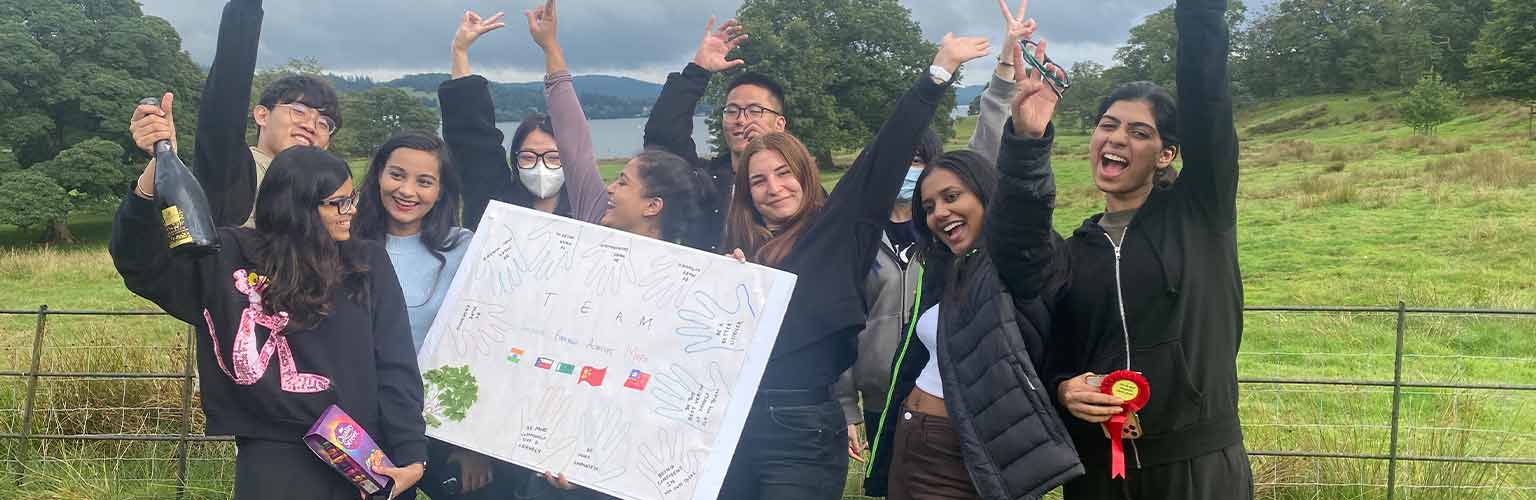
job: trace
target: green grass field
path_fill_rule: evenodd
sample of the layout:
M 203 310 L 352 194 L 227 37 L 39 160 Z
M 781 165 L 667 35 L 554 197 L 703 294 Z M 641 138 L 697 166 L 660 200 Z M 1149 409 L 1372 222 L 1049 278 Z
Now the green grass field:
M 1521 207 L 1536 196 L 1536 143 L 1528 139 L 1524 108 L 1476 101 L 1432 138 L 1416 137 L 1390 115 L 1392 96 L 1327 96 L 1269 102 L 1240 113 L 1243 148 L 1239 211 L 1239 243 L 1248 305 L 1396 306 L 1536 309 L 1536 222 Z M 1391 380 L 1395 317 L 1389 314 L 1248 313 L 1239 367 L 1242 377 Z M 1248 449 L 1386 454 L 1390 420 L 1391 388 L 1245 384 L 1241 404 Z M 0 308 L 143 310 L 154 307 L 124 290 L 104 250 L 111 214 L 77 216 L 72 227 L 87 242 L 58 248 L 32 245 L 35 235 L 0 226 Z M 1536 318 L 1410 315 L 1407 322 L 1405 381 L 1416 382 L 1530 385 L 1536 374 Z M 1399 451 L 1416 455 L 1532 458 L 1536 440 L 1525 428 L 1536 415 L 1532 393 L 1477 390 L 1404 389 Z M 175 468 L 173 443 L 120 445 L 51 442 L 31 447 L 24 486 L 0 480 L 0 498 L 157 498 L 168 496 Z M 37 433 L 177 432 L 181 389 L 174 381 L 90 381 L 45 378 L 39 386 Z M 50 370 L 180 371 L 185 329 L 164 318 L 50 317 L 42 366 Z M 1382 498 L 1386 461 L 1254 457 L 1259 498 Z M 1403 462 L 1398 469 L 1398 498 L 1536 498 L 1536 475 L 1531 467 Z M 1062 134 L 1057 143 L 1058 231 L 1069 232 L 1104 203 L 1092 185 L 1086 160 L 1087 136 Z M 231 476 L 228 445 L 193 444 L 195 497 L 217 498 Z M 0 316 L 0 370 L 26 370 L 36 316 Z M 0 377 L 0 432 L 18 432 L 25 382 Z M 949 146 L 961 147 L 974 124 L 966 120 Z M 623 161 L 603 161 L 602 170 L 611 179 Z M 16 453 L 14 440 L 0 440 L 8 458 Z M 856 493 L 859 476 L 851 471 L 848 493 Z M 823 179 L 832 186 L 839 174 L 830 171 Z

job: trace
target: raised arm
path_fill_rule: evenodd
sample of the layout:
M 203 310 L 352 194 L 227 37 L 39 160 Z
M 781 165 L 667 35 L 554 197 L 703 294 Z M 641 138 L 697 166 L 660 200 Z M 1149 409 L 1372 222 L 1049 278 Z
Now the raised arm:
M 557 37 L 556 0 L 548 0 L 546 4 L 526 13 L 530 34 L 545 54 L 546 72 L 544 87 L 547 108 L 552 122 L 565 176 L 565 187 L 574 218 L 591 223 L 599 223 L 607 208 L 609 197 L 598 169 L 588 120 L 582 108 Z
M 729 20 L 716 30 L 715 26 L 716 18 L 712 16 L 707 23 L 705 37 L 701 42 L 694 59 L 680 72 L 669 75 L 661 93 L 652 109 L 644 129 L 644 144 L 649 147 L 654 145 L 696 164 L 699 159 L 695 143 L 692 138 L 694 112 L 707 87 L 713 73 L 730 69 L 743 64 L 741 60 L 726 60 L 728 54 L 748 38 L 747 34 L 736 20 Z
M 244 139 L 250 115 L 251 94 L 263 15 L 262 0 L 231 0 L 224 6 L 214 58 L 209 70 L 199 109 L 192 169 L 208 197 L 216 226 L 236 226 L 245 223 L 253 211 L 256 192 L 256 165 Z
M 136 193 L 126 195 L 115 216 L 108 249 L 113 262 L 128 289 L 135 294 L 153 302 L 168 314 L 188 324 L 203 325 L 202 285 L 196 261 L 172 256 L 164 238 L 158 206 L 154 201 Z
M 1192 201 L 1192 205 L 1202 212 L 1212 230 L 1235 229 L 1238 174 L 1238 147 L 1228 75 L 1229 34 L 1225 17 L 1227 0 L 1178 0 L 1175 11 L 1178 34 L 1176 77 L 1182 142 L 1183 168 L 1173 189 Z
M 1017 74 L 1018 95 L 1012 102 L 1010 119 L 1005 126 L 998 162 L 1000 176 L 996 200 L 987 210 L 985 227 L 988 249 L 1001 279 L 1016 301 L 1025 301 L 1040 296 L 1045 283 L 1051 275 L 1057 237 L 1051 226 L 1056 192 L 1050 157 L 1055 133 L 1051 122 L 1059 96 L 1045 85 L 1034 70 L 1027 68 Z M 1008 49 L 1016 61 L 1020 59 L 1021 49 L 1016 45 Z M 1036 55 L 1039 60 L 1045 59 L 1043 40 Z M 1048 64 L 1047 70 L 1061 70 Z
M 468 54 L 469 47 L 483 34 L 505 26 L 500 12 L 486 20 L 472 11 L 467 11 L 464 16 L 452 42 L 452 79 L 441 84 L 438 89 L 443 135 L 462 177 L 463 189 L 463 225 L 472 230 L 477 226 L 493 194 L 511 189 L 513 180 L 501 131 L 496 126 L 494 107 L 487 80 L 479 75 L 471 75 Z
M 990 163 L 996 163 L 999 144 L 1002 139 L 1004 122 L 1009 118 L 1009 108 L 1015 86 L 1011 47 L 1033 36 L 1037 26 L 1034 20 L 1025 18 L 1028 0 L 1022 0 L 1016 13 L 1009 9 L 1005 0 L 997 0 L 1005 26 L 1005 34 L 999 59 L 988 84 L 980 97 L 980 110 L 973 133 L 966 148 L 981 155 Z

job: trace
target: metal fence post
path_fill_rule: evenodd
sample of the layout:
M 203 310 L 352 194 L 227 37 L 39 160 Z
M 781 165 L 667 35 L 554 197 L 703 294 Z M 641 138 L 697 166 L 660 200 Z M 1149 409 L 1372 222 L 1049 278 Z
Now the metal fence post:
M 27 387 L 27 392 L 24 403 L 22 427 L 16 461 L 15 471 L 16 475 L 15 482 L 18 487 L 23 484 L 25 464 L 30 449 L 29 440 L 32 429 L 33 414 L 36 390 L 39 381 L 40 361 L 48 307 L 45 303 L 39 307 L 30 363 L 28 372 Z
M 1387 489 L 1387 500 L 1391 500 L 1395 497 L 1396 475 L 1396 469 L 1398 457 L 1398 438 L 1400 423 L 1400 415 L 1403 360 L 1404 356 L 1406 309 L 1405 303 L 1400 300 L 1398 305 L 1395 337 L 1394 368 L 1390 432 L 1389 443 Z
M 178 445 L 178 459 L 176 483 L 176 500 L 184 498 L 188 464 L 188 438 L 190 430 L 192 385 L 194 381 L 193 360 L 195 349 L 195 327 L 187 326 L 182 384 L 181 424 Z

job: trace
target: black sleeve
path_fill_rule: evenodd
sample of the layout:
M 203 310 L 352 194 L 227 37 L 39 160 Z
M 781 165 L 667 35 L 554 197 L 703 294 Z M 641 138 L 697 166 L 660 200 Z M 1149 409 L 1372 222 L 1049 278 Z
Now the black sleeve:
M 1054 125 L 1049 125 L 1044 136 L 1038 140 L 1018 135 L 1010 118 L 1004 128 L 998 162 L 1000 176 L 995 200 L 987 210 L 984 227 L 988 249 L 1001 280 L 1016 301 L 1032 300 L 1040 297 L 1052 270 L 1057 236 L 1052 227 L 1056 191 L 1050 159 L 1054 137 Z
M 172 256 L 166 243 L 156 202 L 129 193 L 124 199 L 116 213 L 108 248 L 113 262 L 128 289 L 135 294 L 153 302 L 170 315 L 184 322 L 196 325 L 203 321 L 202 284 L 197 261 Z M 210 262 L 213 257 L 204 258 Z
M 900 187 L 910 166 L 913 146 L 930 122 L 949 83 L 938 85 L 925 72 L 917 81 L 897 102 L 893 112 L 884 123 L 872 143 L 863 150 L 829 196 L 823 218 L 870 223 L 883 227 L 895 202 Z M 869 258 L 873 259 L 873 252 L 878 249 L 871 246 Z M 868 258 L 860 269 L 868 269 Z
M 461 176 L 463 188 L 463 227 L 472 230 L 476 229 L 493 194 L 511 191 L 513 180 L 503 134 L 496 126 L 494 107 L 487 80 L 478 74 L 443 82 L 438 89 L 444 139 Z
M 375 359 L 379 385 L 379 399 L 383 436 L 382 444 L 391 460 L 401 465 L 427 461 L 425 423 L 423 417 L 423 385 L 418 366 L 405 303 L 396 273 L 383 247 L 379 245 L 368 245 L 372 256 L 370 260 L 370 279 L 374 335 Z
M 1178 0 L 1175 12 L 1178 35 L 1176 75 L 1182 143 L 1183 168 L 1175 183 L 1175 190 L 1188 198 L 1213 229 L 1224 230 L 1235 227 L 1238 172 L 1238 147 L 1228 75 L 1229 36 L 1225 16 L 1227 0 Z
M 232 0 L 226 4 L 222 15 L 214 58 L 209 70 L 198 112 L 193 170 L 208 197 L 216 226 L 238 226 L 244 224 L 252 214 L 256 193 L 256 166 L 245 140 L 246 129 L 249 118 L 252 81 L 254 76 L 263 13 L 261 0 Z
M 644 143 L 646 147 L 656 146 L 684 158 L 692 164 L 698 164 L 699 160 L 692 134 L 694 112 L 708 85 L 712 74 L 701 67 L 690 62 L 682 72 L 671 73 L 651 111 L 644 128 Z

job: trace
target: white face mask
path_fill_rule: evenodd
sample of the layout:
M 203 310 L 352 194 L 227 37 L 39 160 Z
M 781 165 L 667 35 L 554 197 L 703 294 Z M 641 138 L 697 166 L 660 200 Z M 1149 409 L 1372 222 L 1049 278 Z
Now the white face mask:
M 545 167 L 544 161 L 540 160 L 530 169 L 518 169 L 518 178 L 520 183 L 538 198 L 545 199 L 555 196 L 563 186 L 564 178 L 563 168 L 550 169 Z

